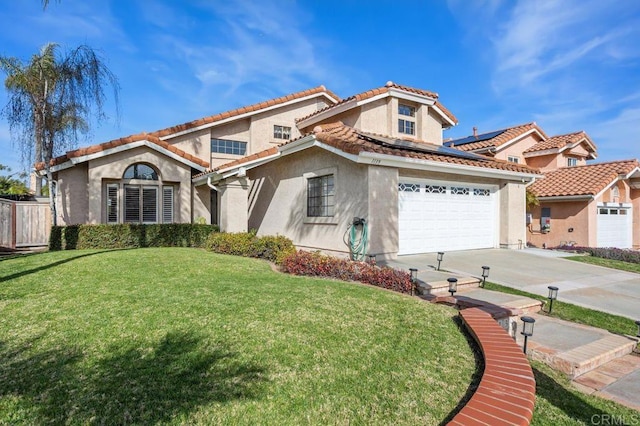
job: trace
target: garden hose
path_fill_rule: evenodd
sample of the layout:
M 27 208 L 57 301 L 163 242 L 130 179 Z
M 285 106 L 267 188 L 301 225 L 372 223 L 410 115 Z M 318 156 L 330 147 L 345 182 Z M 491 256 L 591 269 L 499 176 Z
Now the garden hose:
M 368 241 L 368 226 L 365 219 L 359 218 L 355 218 L 347 232 L 349 235 L 348 247 L 349 246 L 351 260 L 358 261 L 362 261 L 365 259 Z

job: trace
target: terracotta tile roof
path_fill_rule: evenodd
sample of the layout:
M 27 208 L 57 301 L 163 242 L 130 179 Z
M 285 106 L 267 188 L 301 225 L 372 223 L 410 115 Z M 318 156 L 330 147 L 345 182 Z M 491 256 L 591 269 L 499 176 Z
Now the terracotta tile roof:
M 172 145 L 157 138 L 159 137 L 146 133 L 137 134 L 117 139 L 100 144 L 69 151 L 64 155 L 52 159 L 50 165 L 52 166 L 64 163 L 70 159 L 96 153 L 121 146 L 140 141 L 147 141 L 155 144 L 183 158 L 203 167 L 208 167 L 209 163 L 184 151 L 179 149 Z M 44 170 L 44 162 L 36 163 L 36 170 Z
M 195 120 L 153 132 L 152 134 L 158 137 L 163 137 L 204 125 L 229 118 L 252 112 L 258 111 L 265 108 L 285 103 L 290 101 L 317 94 L 325 93 L 337 101 L 340 101 L 340 98 L 322 85 L 320 86 L 273 99 L 242 107 Z
M 535 122 L 519 125 L 504 129 L 477 135 L 478 141 L 466 143 L 455 146 L 455 148 L 465 151 L 471 151 L 484 149 L 494 147 L 498 147 L 534 129 L 541 133 L 545 139 L 547 138 L 546 134 L 539 128 Z M 483 136 L 499 132 L 495 137 L 483 139 Z M 465 138 L 462 138 L 446 142 L 451 146 L 455 145 L 456 140 L 466 139 Z
M 580 195 L 595 195 L 604 189 L 609 185 L 617 178 L 619 174 L 628 174 L 640 165 L 637 160 L 633 159 L 571 167 L 566 167 L 550 172 L 546 172 L 544 178 L 533 183 L 529 188 L 537 197 L 573 196 Z
M 393 88 L 407 92 L 436 99 L 435 105 L 453 122 L 457 124 L 458 122 L 457 118 L 443 105 L 437 100 L 439 96 L 437 93 L 429 91 L 396 84 L 392 82 L 388 82 L 385 86 L 369 90 L 349 97 L 342 100 L 336 104 L 329 106 L 296 120 L 298 122 L 305 120 L 325 111 L 329 110 L 353 100 L 362 101 L 383 94 L 388 93 L 391 88 Z
M 540 172 L 527 166 L 477 155 L 481 159 L 469 159 L 443 153 L 417 151 L 407 148 L 385 146 L 372 140 L 376 135 L 369 136 L 339 122 L 338 122 L 316 126 L 313 133 L 317 140 L 347 153 L 357 155 L 361 152 L 369 152 L 417 159 L 434 161 L 508 171 L 535 174 L 539 174 Z M 256 159 L 277 153 L 279 147 L 273 147 L 259 153 L 236 160 L 200 174 L 196 177 L 220 170 L 250 162 Z M 425 145 L 435 150 L 440 146 L 413 139 L 406 139 L 406 141 Z M 283 143 L 280 147 L 290 144 L 303 137 Z M 388 136 L 378 135 L 384 138 L 389 138 Z
M 570 144 L 576 144 L 583 140 L 587 140 L 591 145 L 588 150 L 592 152 L 596 152 L 593 148 L 595 145 L 584 131 L 581 131 L 563 135 L 553 136 L 536 144 L 530 148 L 524 151 L 524 153 L 530 153 L 552 149 L 560 149 Z

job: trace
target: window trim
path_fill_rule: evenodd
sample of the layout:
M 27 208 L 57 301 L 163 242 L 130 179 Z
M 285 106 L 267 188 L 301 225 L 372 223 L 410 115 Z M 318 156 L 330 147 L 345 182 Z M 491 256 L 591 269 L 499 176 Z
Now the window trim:
M 341 214 L 337 207 L 339 203 L 338 198 L 340 181 L 339 180 L 339 173 L 337 167 L 328 167 L 303 174 L 304 194 L 304 204 L 300 207 L 304 209 L 303 224 L 310 224 L 338 225 L 340 220 Z M 321 177 L 333 174 L 334 207 L 334 216 L 308 216 L 307 206 L 308 194 L 308 183 L 309 179 Z
M 226 139 L 214 138 L 210 138 L 210 147 L 211 155 L 220 154 L 224 155 L 243 156 L 247 156 L 248 142 Z M 222 151 L 219 147 L 221 143 L 226 147 Z M 214 151 L 214 141 L 217 146 Z M 237 151 L 238 153 L 233 152 Z
M 519 164 L 520 162 L 520 157 L 512 155 L 508 155 L 510 156 L 507 156 L 507 161 L 515 164 Z
M 574 157 L 567 157 L 567 167 L 576 167 L 578 162 L 578 159 Z
M 278 124 L 274 124 L 273 127 L 273 139 L 278 140 L 288 141 L 291 140 L 292 134 L 292 127 Z M 286 131 L 286 138 L 285 135 L 285 129 Z M 278 136 L 278 133 L 280 133 L 280 136 Z
M 403 119 L 404 118 L 399 118 L 398 121 L 398 133 L 408 135 L 415 136 L 415 130 L 416 132 L 415 125 L 415 121 Z M 411 132 L 406 131 L 409 127 L 411 131 Z

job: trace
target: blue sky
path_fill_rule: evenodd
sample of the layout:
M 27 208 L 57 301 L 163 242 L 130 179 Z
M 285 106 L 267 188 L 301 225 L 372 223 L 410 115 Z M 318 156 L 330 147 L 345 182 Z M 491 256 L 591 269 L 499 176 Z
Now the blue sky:
M 459 125 L 444 133 L 446 138 L 471 135 L 473 126 L 484 132 L 535 120 L 549 135 L 585 130 L 599 147 L 599 161 L 640 157 L 640 1 L 564 0 L 553 1 L 471 0 L 385 2 L 372 0 L 241 1 L 53 0 L 44 12 L 39 0 L 4 1 L 0 9 L 0 54 L 27 59 L 47 42 L 57 42 L 67 49 L 85 43 L 100 51 L 108 66 L 119 77 L 121 106 L 120 119 L 115 121 L 115 109 L 107 108 L 113 119 L 94 128 L 88 139 L 79 141 L 80 147 L 144 131 L 150 131 L 323 84 L 343 98 L 384 84 L 388 81 L 438 92 L 441 102 L 459 118 Z M 17 170 L 22 167 L 19 148 L 12 144 L 5 119 L 0 122 L 0 162 Z M 7 105 L 6 92 L 0 88 L 0 105 Z

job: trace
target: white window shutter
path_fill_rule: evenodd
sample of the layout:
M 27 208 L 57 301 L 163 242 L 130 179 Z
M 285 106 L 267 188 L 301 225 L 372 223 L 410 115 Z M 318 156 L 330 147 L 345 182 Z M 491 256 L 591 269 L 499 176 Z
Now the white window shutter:
M 115 184 L 108 184 L 107 187 L 107 204 L 106 208 L 107 214 L 107 223 L 118 223 L 118 193 L 119 185 Z
M 174 223 L 174 197 L 173 186 L 163 186 L 162 211 L 162 223 Z

